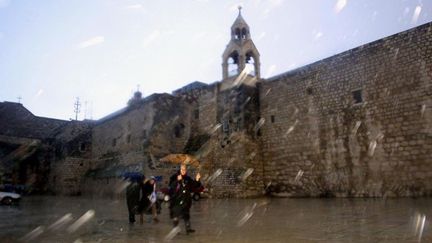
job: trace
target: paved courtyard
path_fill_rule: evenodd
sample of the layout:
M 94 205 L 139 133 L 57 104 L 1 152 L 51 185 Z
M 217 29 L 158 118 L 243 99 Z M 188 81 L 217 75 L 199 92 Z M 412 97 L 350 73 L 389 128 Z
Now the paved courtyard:
M 204 199 L 194 204 L 191 211 L 193 228 L 197 230 L 194 234 L 186 235 L 182 224 L 179 233 L 173 231 L 168 215 L 167 205 L 163 206 L 159 224 L 153 224 L 147 215 L 144 224 L 128 225 L 125 199 L 95 199 L 79 197 L 46 197 L 26 197 L 19 206 L 0 206 L 0 242 L 162 242 L 166 241 L 177 242 L 432 242 L 432 230 L 430 225 L 432 214 L 432 198 L 414 199 L 409 198 L 395 199 L 296 199 L 265 198 L 244 200 L 236 199 Z

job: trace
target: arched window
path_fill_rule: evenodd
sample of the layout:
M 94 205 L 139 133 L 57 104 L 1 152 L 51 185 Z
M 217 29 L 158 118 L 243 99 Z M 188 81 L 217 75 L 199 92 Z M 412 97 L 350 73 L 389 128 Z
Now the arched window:
M 228 61 L 228 74 L 229 78 L 231 76 L 237 75 L 239 72 L 239 54 L 235 51 L 229 56 Z
M 242 30 L 241 37 L 242 39 L 246 39 L 247 37 L 247 33 L 248 35 L 247 30 L 248 29 L 244 28 Z
M 256 75 L 255 66 L 255 60 L 254 56 L 252 52 L 248 52 L 246 55 L 246 60 L 245 67 L 246 65 L 246 70 L 248 70 L 248 74 L 251 75 L 255 76 Z
M 185 126 L 183 123 L 179 123 L 181 124 L 177 124 L 174 128 L 174 134 L 176 138 L 178 138 L 182 137 L 184 132 Z
M 235 31 L 234 35 L 235 39 L 238 39 L 236 40 L 240 39 L 241 35 L 241 32 L 239 28 L 236 28 Z

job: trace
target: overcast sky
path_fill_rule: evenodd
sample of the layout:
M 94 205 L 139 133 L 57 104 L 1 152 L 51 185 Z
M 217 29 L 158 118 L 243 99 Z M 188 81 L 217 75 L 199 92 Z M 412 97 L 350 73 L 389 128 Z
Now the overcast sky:
M 210 84 L 221 79 L 222 54 L 230 38 L 230 28 L 238 13 L 237 6 L 243 5 L 242 15 L 249 25 L 252 37 L 261 55 L 261 74 L 265 78 L 294 69 L 358 46 L 414 27 L 432 21 L 432 0 L 258 0 L 242 1 L 220 0 L 16 0 L 0 0 L 0 101 L 18 101 L 18 97 L 22 97 L 21 102 L 34 114 L 38 116 L 66 119 L 75 118 L 73 105 L 77 96 L 83 104 L 78 119 L 90 118 L 98 119 L 124 107 L 138 84 L 145 97 L 153 93 L 168 93 L 196 80 Z

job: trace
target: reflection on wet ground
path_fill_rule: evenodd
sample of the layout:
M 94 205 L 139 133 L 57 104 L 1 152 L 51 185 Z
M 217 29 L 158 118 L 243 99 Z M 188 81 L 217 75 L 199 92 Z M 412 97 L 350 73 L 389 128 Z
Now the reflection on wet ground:
M 26 241 L 31 242 L 160 242 L 172 240 L 174 242 L 370 242 L 432 242 L 431 218 L 432 214 L 432 198 L 413 199 L 409 198 L 395 199 L 282 199 L 272 198 L 250 199 L 204 199 L 194 204 L 191 211 L 192 225 L 197 231 L 190 235 L 186 235 L 182 224 L 179 233 L 173 232 L 167 206 L 163 206 L 159 224 L 152 224 L 150 216 L 146 216 L 144 224 L 129 225 L 125 199 L 96 199 L 77 197 L 45 197 L 26 197 L 18 207 L 8 206 L 0 206 L 0 242 Z

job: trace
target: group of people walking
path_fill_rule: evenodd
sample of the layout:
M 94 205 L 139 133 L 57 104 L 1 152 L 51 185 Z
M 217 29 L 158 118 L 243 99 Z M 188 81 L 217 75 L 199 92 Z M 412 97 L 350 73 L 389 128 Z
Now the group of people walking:
M 170 198 L 169 203 L 170 217 L 173 223 L 173 227 L 178 227 L 180 219 L 183 219 L 187 235 L 196 231 L 191 227 L 190 216 L 190 209 L 192 205 L 192 197 L 191 193 L 193 189 L 201 186 L 200 179 L 201 177 L 199 172 L 193 179 L 187 175 L 187 168 L 185 164 L 182 164 L 177 172 L 170 177 L 169 186 L 169 194 Z M 156 177 L 151 177 L 148 179 L 137 177 L 139 178 L 131 178 L 131 182 L 126 189 L 127 204 L 129 213 L 129 223 L 135 223 L 135 215 L 140 215 L 140 223 L 143 224 L 143 214 L 152 214 L 153 222 L 158 224 L 158 213 L 160 213 L 160 203 L 157 199 L 156 192 Z
M 135 215 L 140 215 L 140 223 L 143 224 L 143 215 L 148 213 L 150 211 L 153 217 L 153 221 L 156 223 L 159 221 L 157 217 L 158 209 L 158 204 L 156 196 L 156 178 L 152 177 L 146 180 L 144 176 L 135 176 L 130 178 L 129 178 L 131 182 L 126 189 L 126 196 L 129 215 L 129 223 L 135 223 Z

